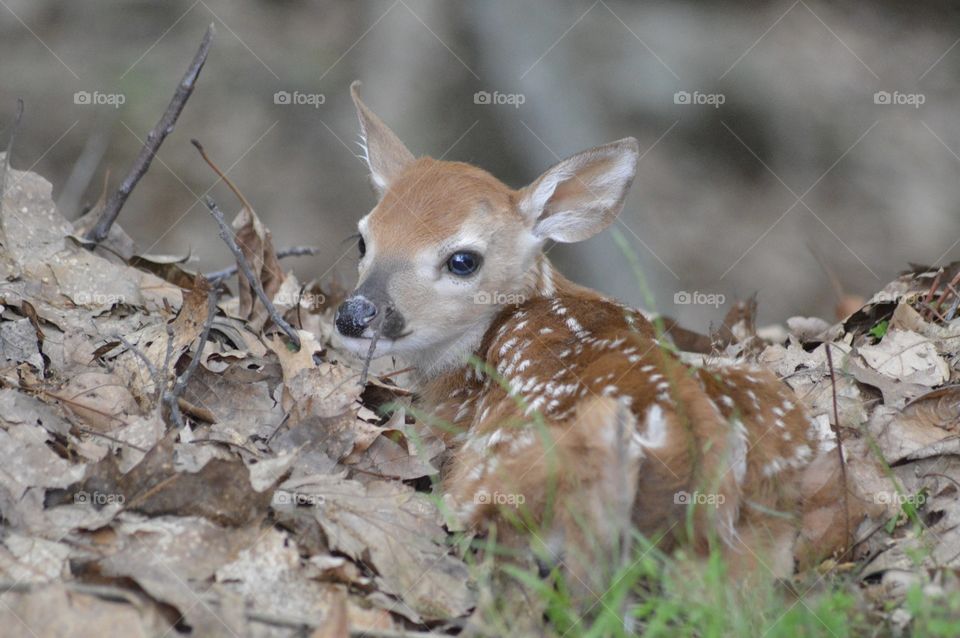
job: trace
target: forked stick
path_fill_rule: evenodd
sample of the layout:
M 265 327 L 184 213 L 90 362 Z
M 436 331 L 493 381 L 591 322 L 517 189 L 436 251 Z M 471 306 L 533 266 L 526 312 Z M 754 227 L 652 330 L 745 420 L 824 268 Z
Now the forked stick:
M 234 236 L 226 222 L 222 213 L 213 199 L 209 195 L 206 199 L 206 204 L 218 226 L 220 236 L 227 245 L 235 257 L 240 271 L 245 277 L 257 296 L 264 305 L 270 317 L 279 328 L 286 334 L 299 350 L 301 343 L 296 331 L 282 318 L 272 302 L 267 296 L 260 281 L 254 274 L 250 266 L 236 242 Z
M 85 234 L 85 239 L 95 244 L 102 242 L 108 235 L 128 197 L 146 172 L 164 140 L 172 131 L 187 101 L 191 95 L 201 70 L 205 63 L 215 31 L 212 22 L 204 35 L 198 50 L 161 118 L 150 132 L 130 170 L 118 188 L 108 199 L 104 209 L 97 221 Z

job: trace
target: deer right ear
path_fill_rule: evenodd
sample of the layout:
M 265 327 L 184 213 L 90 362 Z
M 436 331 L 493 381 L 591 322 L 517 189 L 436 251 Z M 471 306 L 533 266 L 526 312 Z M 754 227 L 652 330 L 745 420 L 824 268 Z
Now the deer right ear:
M 391 130 L 360 99 L 358 89 L 360 82 L 356 81 L 351 84 L 350 90 L 359 118 L 364 149 L 364 158 L 368 165 L 373 186 L 381 198 L 395 178 L 416 160 L 414 156 Z
M 540 239 L 551 239 L 558 242 L 578 242 L 598 233 L 611 224 L 622 209 L 625 197 L 636 173 L 639 153 L 637 141 L 633 138 L 627 138 L 579 153 L 553 166 L 532 184 L 520 191 L 519 210 L 531 227 L 534 236 Z

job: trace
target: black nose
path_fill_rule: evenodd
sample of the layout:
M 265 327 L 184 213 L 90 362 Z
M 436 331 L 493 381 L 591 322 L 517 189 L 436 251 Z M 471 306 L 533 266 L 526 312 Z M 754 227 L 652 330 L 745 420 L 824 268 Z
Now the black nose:
M 339 307 L 336 314 L 335 324 L 339 332 L 345 337 L 361 337 L 365 329 L 377 314 L 377 306 L 362 296 L 354 296 L 343 302 Z

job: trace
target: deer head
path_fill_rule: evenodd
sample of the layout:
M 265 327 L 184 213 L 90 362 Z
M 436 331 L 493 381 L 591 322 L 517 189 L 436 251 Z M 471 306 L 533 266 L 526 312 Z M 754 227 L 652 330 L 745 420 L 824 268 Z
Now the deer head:
M 482 169 L 465 163 L 414 157 L 397 136 L 360 100 L 355 82 L 350 91 L 359 117 L 366 161 L 379 202 L 359 223 L 359 278 L 357 287 L 338 309 L 335 324 L 344 346 L 357 354 L 367 354 L 374 331 L 380 331 L 374 356 L 399 355 L 410 361 L 424 377 L 435 375 L 460 364 L 475 350 L 494 317 L 507 305 L 516 304 L 566 282 L 553 272 L 542 251 L 546 241 L 573 242 L 587 239 L 610 225 L 621 209 L 636 170 L 639 149 L 635 139 L 627 138 L 576 154 L 550 168 L 530 185 L 515 191 Z

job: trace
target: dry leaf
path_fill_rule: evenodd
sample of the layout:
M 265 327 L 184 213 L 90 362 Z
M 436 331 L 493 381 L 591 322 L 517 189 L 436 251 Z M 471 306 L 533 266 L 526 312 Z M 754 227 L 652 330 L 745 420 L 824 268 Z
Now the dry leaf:
M 940 356 L 932 342 L 923 336 L 911 331 L 890 329 L 879 344 L 860 346 L 858 352 L 867 364 L 882 374 L 900 381 L 934 387 L 949 380 L 949 365 Z
M 439 514 L 435 506 L 424 497 L 401 483 L 376 481 L 365 484 L 328 475 L 311 477 L 285 483 L 280 489 L 293 490 L 315 500 L 314 513 L 332 548 L 368 565 L 378 573 L 384 591 L 397 596 L 425 619 L 444 619 L 463 615 L 474 605 L 475 595 L 469 583 L 469 573 L 465 564 L 451 555 L 444 543 L 446 534 L 439 522 Z

